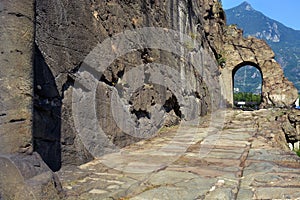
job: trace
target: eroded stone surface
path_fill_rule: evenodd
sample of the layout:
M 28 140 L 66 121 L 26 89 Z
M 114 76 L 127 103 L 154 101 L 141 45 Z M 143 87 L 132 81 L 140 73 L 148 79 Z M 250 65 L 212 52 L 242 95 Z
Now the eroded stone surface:
M 36 39 L 37 47 L 41 53 L 38 69 L 44 68 L 48 73 L 41 74 L 47 82 L 41 82 L 35 85 L 35 96 L 39 99 L 39 103 L 47 102 L 46 108 L 35 107 L 35 116 L 38 122 L 35 128 L 35 139 L 38 151 L 48 163 L 52 162 L 51 154 L 61 151 L 61 156 L 57 155 L 55 160 L 60 160 L 64 164 L 81 164 L 90 160 L 92 156 L 105 154 L 148 137 L 159 129 L 163 125 L 169 126 L 178 124 L 180 120 L 189 120 L 206 114 L 215 107 L 219 106 L 221 97 L 218 77 L 218 70 L 213 51 L 205 35 L 204 24 L 215 27 L 219 32 L 211 38 L 217 40 L 224 21 L 224 15 L 220 18 L 223 12 L 218 1 L 178 1 L 170 0 L 145 2 L 141 1 L 114 1 L 72 2 L 64 0 L 60 1 L 45 1 L 37 0 L 36 5 Z M 78 70 L 90 63 L 85 61 L 86 56 L 100 43 L 124 31 L 134 31 L 144 27 L 156 27 L 165 29 L 167 34 L 168 29 L 181 32 L 195 41 L 181 42 L 173 38 L 162 39 L 164 35 L 158 35 L 153 41 L 149 35 L 139 39 L 133 38 L 134 51 L 128 52 L 124 55 L 120 55 L 110 64 L 100 77 L 94 77 L 100 83 L 97 88 L 96 107 L 98 122 L 105 133 L 109 141 L 105 141 L 95 149 L 93 143 L 93 139 L 86 137 L 86 132 L 76 129 L 73 105 L 74 82 L 78 81 Z M 180 48 L 166 50 L 148 47 L 158 41 L 164 49 L 182 43 Z M 117 93 L 119 100 L 116 106 L 112 105 L 111 97 L 113 92 Z M 83 110 L 88 110 L 91 103 L 82 101 L 80 105 Z M 162 64 L 173 69 L 172 73 L 162 72 Z M 119 51 L 128 48 L 114 44 L 114 50 Z M 128 131 L 119 127 L 130 123 Z M 100 56 L 111 48 L 103 47 Z M 116 114 L 120 117 L 123 110 L 124 117 L 120 120 L 116 119 Z M 39 148 L 46 145 L 54 147 L 46 149 Z M 134 44 L 135 40 L 141 41 L 145 44 Z M 85 130 L 90 129 L 87 124 L 83 125 Z M 180 49 L 180 56 L 173 52 Z M 54 171 L 60 163 L 54 163 Z M 160 63 L 159 67 L 153 67 L 155 63 Z M 137 128 L 136 134 L 130 134 Z M 130 47 L 133 42 L 127 42 Z M 206 81 L 202 77 L 209 77 Z M 108 57 L 114 54 L 109 52 Z M 83 97 L 88 95 L 82 92 Z M 121 109 L 113 108 L 119 106 Z M 209 92 L 209 83 L 211 88 Z M 83 132 L 84 136 L 80 137 Z
M 0 154 L 14 153 L 20 150 L 20 148 L 25 148 L 31 146 L 32 116 L 31 109 L 32 111 L 33 77 L 33 69 L 34 37 L 34 1 L 27 0 L 21 2 L 13 0 L 1 1 L 0 6 L 0 39 L 1 43 L 0 50 L 0 63 L 1 67 L 0 74 L 0 143 Z
M 52 172 L 37 153 L 34 153 L 31 155 L 13 154 L 9 155 L 0 155 L 0 196 L 4 199 L 22 199 L 26 200 L 35 199 L 60 199 L 63 195 L 61 185 L 57 176 L 57 175 Z
M 274 110 L 263 110 L 251 112 L 246 112 L 235 110 L 225 112 L 226 114 L 224 126 L 220 126 L 220 132 L 215 132 L 216 127 L 209 127 L 209 116 L 197 127 L 186 126 L 182 129 L 174 128 L 162 133 L 160 136 L 125 147 L 119 152 L 106 155 L 77 168 L 63 169 L 58 173 L 67 194 L 67 199 L 85 198 L 116 199 L 122 198 L 137 199 L 275 199 L 290 198 L 295 199 L 300 198 L 299 189 L 299 173 L 300 159 L 291 151 L 282 148 L 282 144 L 276 142 L 277 135 L 283 134 L 282 129 L 277 129 L 276 125 Z M 180 130 L 181 139 L 175 141 L 176 130 Z M 186 145 L 190 137 L 194 138 Z M 210 130 L 214 130 L 214 134 L 210 134 Z M 170 148 L 163 148 L 169 145 Z

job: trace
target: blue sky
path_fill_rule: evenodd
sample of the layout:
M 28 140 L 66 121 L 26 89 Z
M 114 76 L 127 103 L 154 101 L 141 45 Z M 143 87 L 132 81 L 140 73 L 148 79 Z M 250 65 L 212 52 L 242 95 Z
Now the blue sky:
M 248 3 L 256 10 L 257 10 L 261 12 L 270 18 L 271 18 L 278 21 L 291 28 L 298 30 L 300 30 L 300 0 L 247 0 Z M 239 5 L 246 0 L 222 0 L 223 7 L 224 9 L 228 9 Z

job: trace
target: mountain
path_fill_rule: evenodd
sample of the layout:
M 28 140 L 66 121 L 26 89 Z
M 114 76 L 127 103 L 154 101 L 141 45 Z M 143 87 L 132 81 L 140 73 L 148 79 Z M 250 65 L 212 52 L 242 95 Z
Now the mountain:
M 234 78 L 234 92 L 246 92 L 256 94 L 260 94 L 261 92 L 262 79 L 260 71 L 256 68 L 252 66 L 243 66 L 235 73 Z
M 281 23 L 266 16 L 262 13 L 255 10 L 248 2 L 244 2 L 236 7 L 226 10 L 225 11 L 227 20 L 227 24 L 235 24 L 244 31 L 244 36 L 253 36 L 266 41 L 271 47 L 275 53 L 275 58 L 281 65 L 284 71 L 285 76 L 291 81 L 292 81 L 300 93 L 300 31 L 287 27 Z

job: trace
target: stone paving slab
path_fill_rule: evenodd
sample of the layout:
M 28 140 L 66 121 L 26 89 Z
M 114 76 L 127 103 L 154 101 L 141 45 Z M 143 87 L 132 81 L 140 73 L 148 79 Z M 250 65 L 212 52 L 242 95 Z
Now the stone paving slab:
M 130 199 L 138 200 L 169 199 L 175 200 L 208 199 L 300 199 L 300 159 L 292 152 L 281 149 L 276 146 L 271 146 L 275 143 L 268 137 L 263 136 L 270 134 L 270 129 L 263 128 L 269 124 L 260 124 L 267 117 L 272 116 L 272 110 L 263 110 L 252 112 L 244 112 L 236 110 L 227 110 L 225 117 L 225 123 L 221 126 L 208 127 L 208 122 L 198 126 L 186 126 L 177 133 L 175 128 L 166 130 L 157 137 L 142 141 L 127 147 L 118 152 L 106 155 L 78 167 L 65 168 L 58 172 L 66 193 L 66 199 L 117 199 L 121 200 Z

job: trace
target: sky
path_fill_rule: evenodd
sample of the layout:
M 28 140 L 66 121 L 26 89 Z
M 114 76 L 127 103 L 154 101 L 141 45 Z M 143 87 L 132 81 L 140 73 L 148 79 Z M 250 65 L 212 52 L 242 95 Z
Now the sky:
M 261 12 L 268 17 L 275 20 L 280 22 L 286 26 L 292 28 L 296 30 L 300 30 L 300 0 L 246 0 L 251 6 L 256 10 Z M 222 0 L 223 9 L 227 9 L 238 6 L 239 5 L 243 2 L 246 1 L 244 0 Z

